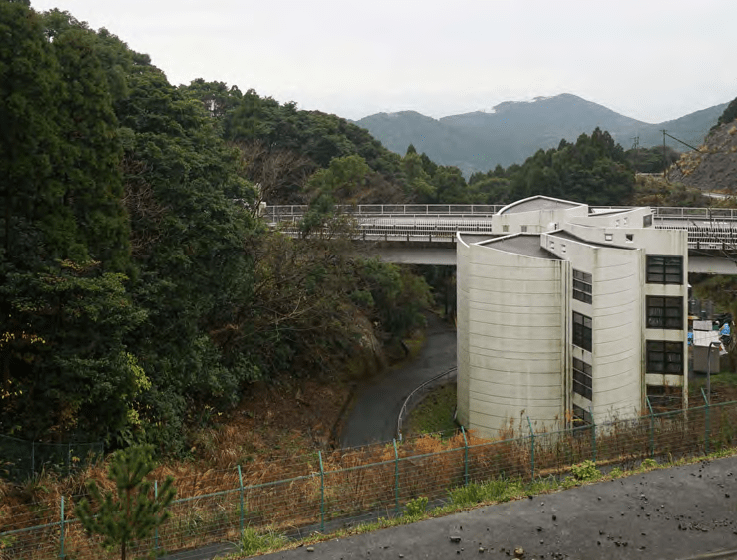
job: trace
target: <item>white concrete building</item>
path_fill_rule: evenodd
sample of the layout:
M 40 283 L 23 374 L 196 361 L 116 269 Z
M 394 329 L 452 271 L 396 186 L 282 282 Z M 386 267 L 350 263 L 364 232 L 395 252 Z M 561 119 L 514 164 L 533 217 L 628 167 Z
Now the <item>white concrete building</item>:
M 527 416 L 536 431 L 560 429 L 595 419 L 595 423 L 638 416 L 646 410 L 645 395 L 676 394 L 685 407 L 687 395 L 687 232 L 653 229 L 650 208 L 590 211 L 587 205 L 539 196 L 509 204 L 493 217 L 492 230 L 502 235 L 490 239 L 459 232 L 457 247 L 458 340 L 458 421 L 482 435 L 499 437 L 504 429 L 527 430 Z

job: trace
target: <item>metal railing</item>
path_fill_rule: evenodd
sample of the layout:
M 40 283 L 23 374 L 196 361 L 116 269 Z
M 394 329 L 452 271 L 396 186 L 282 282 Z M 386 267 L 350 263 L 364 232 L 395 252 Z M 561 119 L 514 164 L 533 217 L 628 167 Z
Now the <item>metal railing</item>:
M 454 242 L 458 231 L 471 234 L 493 235 L 491 216 L 503 206 L 497 205 L 358 205 L 338 207 L 339 212 L 355 218 L 354 238 L 369 241 L 437 241 Z M 654 227 L 658 229 L 687 231 L 689 248 L 697 250 L 734 250 L 737 246 L 737 209 L 662 207 L 654 207 Z M 273 225 L 278 223 L 284 232 L 290 235 L 299 236 L 297 223 L 302 217 L 307 206 L 268 206 L 265 216 Z
M 309 450 L 263 464 L 247 463 L 230 469 L 208 470 L 176 481 L 177 499 L 171 506 L 172 516 L 154 535 L 130 551 L 132 556 L 152 551 L 181 551 L 215 543 L 239 543 L 244 531 L 301 536 L 316 530 L 328 531 L 377 517 L 401 515 L 407 502 L 422 495 L 435 503 L 453 501 L 453 491 L 473 483 L 566 476 L 572 465 L 592 459 L 598 466 L 632 468 L 647 458 L 668 462 L 737 446 L 737 401 L 655 414 L 652 410 L 640 417 L 546 433 L 534 432 L 534 425 L 524 418 L 517 429 L 518 437 L 497 441 L 484 440 L 464 430 L 448 438 L 424 437 L 355 449 L 328 451 Z M 0 556 L 5 560 L 32 558 L 40 560 L 70 556 L 79 560 L 116 557 L 115 551 L 105 551 L 98 539 L 87 537 L 74 514 L 74 506 L 81 496 L 66 496 L 32 504 L 9 505 L 7 499 L 0 503 Z
M 438 217 L 442 216 L 467 217 L 491 217 L 506 205 L 449 205 L 437 204 L 423 205 L 419 204 L 391 205 L 376 204 L 374 205 L 346 205 L 336 206 L 336 211 L 341 214 L 368 217 L 382 216 L 387 217 Z M 655 219 L 668 220 L 716 220 L 737 221 L 737 209 L 719 208 L 659 207 L 651 207 Z M 264 218 L 269 222 L 290 221 L 303 216 L 309 207 L 305 205 L 285 205 L 283 206 L 267 206 L 263 214 Z M 589 210 L 622 209 L 633 208 L 625 206 L 608 206 L 596 207 L 592 206 Z
M 397 428 L 396 432 L 397 440 L 401 442 L 403 439 L 403 423 L 405 418 L 412 410 L 415 405 L 424 398 L 429 390 L 438 386 L 444 384 L 453 379 L 457 376 L 457 367 L 453 367 L 441 373 L 422 383 L 411 392 L 404 401 L 397 418 Z

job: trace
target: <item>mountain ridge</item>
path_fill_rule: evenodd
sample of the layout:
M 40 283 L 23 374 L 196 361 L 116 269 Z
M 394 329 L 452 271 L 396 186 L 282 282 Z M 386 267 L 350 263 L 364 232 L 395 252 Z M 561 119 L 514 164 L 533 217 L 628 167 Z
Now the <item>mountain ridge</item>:
M 581 133 L 591 133 L 596 127 L 609 132 L 616 141 L 627 148 L 637 136 L 641 147 L 659 145 L 662 141 L 662 129 L 692 145 L 699 145 L 728 103 L 720 104 L 660 123 L 651 124 L 623 115 L 604 106 L 569 93 L 554 96 L 538 97 L 531 101 L 507 101 L 497 104 L 491 112 L 475 111 L 436 119 L 411 110 L 389 113 L 376 113 L 352 122 L 366 129 L 389 150 L 403 155 L 410 143 L 439 164 L 457 166 L 467 175 L 477 171 L 487 171 L 499 164 L 505 167 L 523 161 L 538 150 L 556 147 L 562 138 L 572 143 Z M 668 138 L 668 144 L 682 151 L 685 147 Z

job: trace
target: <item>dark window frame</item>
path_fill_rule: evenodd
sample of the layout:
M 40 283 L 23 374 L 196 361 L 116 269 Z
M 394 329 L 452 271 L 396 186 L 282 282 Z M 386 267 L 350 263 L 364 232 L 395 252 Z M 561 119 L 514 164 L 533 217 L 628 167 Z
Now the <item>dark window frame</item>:
M 646 282 L 653 284 L 664 284 L 683 285 L 683 257 L 680 255 L 646 255 Z
M 573 290 L 572 297 L 582 302 L 592 304 L 592 274 L 573 269 Z
M 646 340 L 646 373 L 674 375 L 684 375 L 684 359 L 685 355 L 683 342 L 677 341 Z
M 573 392 L 591 401 L 592 399 L 592 390 L 593 386 L 592 369 L 591 365 L 584 362 L 576 358 L 573 358 L 572 368 L 573 376 Z
M 572 404 L 572 425 L 575 429 L 576 427 L 591 426 L 593 423 L 593 419 L 591 413 L 583 408 L 575 404 Z
M 574 311 L 573 314 L 573 329 L 572 344 L 590 352 L 592 351 L 592 319 L 589 317 Z
M 678 296 L 646 296 L 646 327 L 651 328 L 677 330 L 683 330 L 684 326 L 683 321 L 683 298 Z

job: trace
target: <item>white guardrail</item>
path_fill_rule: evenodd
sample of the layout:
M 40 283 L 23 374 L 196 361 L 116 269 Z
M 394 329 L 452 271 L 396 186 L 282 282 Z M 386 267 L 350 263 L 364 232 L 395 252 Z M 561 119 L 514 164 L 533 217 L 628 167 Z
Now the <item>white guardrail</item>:
M 356 238 L 371 241 L 454 242 L 458 231 L 472 234 L 493 235 L 491 217 L 502 205 L 359 205 L 337 208 L 345 214 L 356 218 Z M 676 229 L 688 231 L 689 248 L 701 250 L 720 250 L 737 248 L 737 209 L 725 209 L 665 207 L 654 207 L 654 227 L 658 229 Z M 293 226 L 302 218 L 307 206 L 268 206 L 263 215 L 267 222 L 278 225 L 289 235 L 298 236 L 300 232 Z
M 437 375 L 421 384 L 412 391 L 404 401 L 399 413 L 397 421 L 397 441 L 403 441 L 403 423 L 406 416 L 418 402 L 422 400 L 428 391 L 433 388 L 449 381 L 457 375 L 457 367 L 453 367 L 446 371 Z
M 502 209 L 505 205 L 444 205 L 440 204 L 430 205 L 415 204 L 399 205 L 378 205 L 369 205 L 337 206 L 336 210 L 343 214 L 366 217 L 439 217 L 444 216 L 461 218 L 466 217 L 490 217 Z M 652 207 L 653 213 L 656 219 L 695 220 L 718 220 L 737 221 L 737 209 L 710 208 L 666 207 Z M 280 206 L 267 206 L 262 214 L 265 219 L 272 222 L 285 221 L 291 221 L 296 217 L 302 217 L 309 207 L 305 205 L 282 205 Z M 606 206 L 597 207 L 591 206 L 590 210 L 617 209 L 629 208 L 625 207 Z

